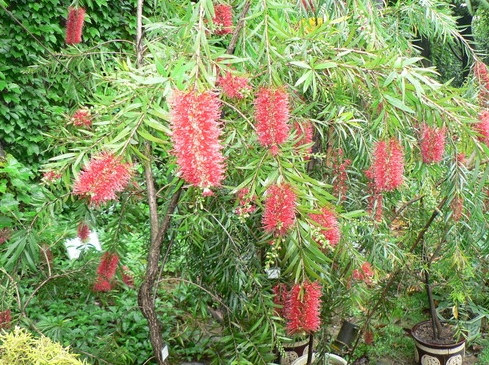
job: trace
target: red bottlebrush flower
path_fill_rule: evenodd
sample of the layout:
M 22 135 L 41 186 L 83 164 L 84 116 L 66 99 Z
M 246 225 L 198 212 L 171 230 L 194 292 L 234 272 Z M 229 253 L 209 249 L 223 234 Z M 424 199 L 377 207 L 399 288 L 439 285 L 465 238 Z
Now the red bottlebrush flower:
M 275 309 L 277 313 L 280 317 L 285 318 L 285 313 L 287 300 L 289 291 L 287 285 L 283 283 L 282 283 L 275 285 L 272 289 L 274 294 L 273 301 L 276 306 L 277 306 Z
M 81 222 L 78 226 L 77 231 L 77 235 L 83 243 L 87 242 L 89 240 L 90 230 L 87 224 L 83 222 Z
M 446 129 L 427 126 L 426 124 L 423 124 L 421 131 L 420 146 L 423 162 L 428 164 L 433 163 L 437 163 L 442 160 L 445 148 L 445 141 Z
M 74 183 L 73 194 L 83 196 L 89 197 L 91 205 L 99 205 L 110 200 L 116 199 L 116 193 L 124 190 L 133 175 L 133 166 L 128 163 L 123 163 L 120 158 L 108 152 L 103 152 L 93 157 L 84 167 L 82 171 Z
M 225 76 L 218 77 L 217 83 L 222 90 L 224 95 L 229 98 L 240 99 L 244 98 L 251 89 L 248 78 L 238 76 L 234 76 L 231 72 L 226 72 Z
M 98 276 L 106 279 L 111 280 L 115 275 L 119 261 L 119 256 L 115 253 L 107 252 L 102 255 L 97 271 Z
M 275 155 L 278 153 L 278 146 L 287 140 L 289 133 L 289 128 L 288 124 L 289 116 L 288 93 L 283 89 L 262 88 L 258 91 L 255 103 L 256 131 L 258 135 L 258 140 L 261 145 L 269 148 L 272 154 Z
M 179 167 L 181 177 L 189 184 L 203 188 L 206 193 L 212 187 L 220 186 L 224 176 L 224 158 L 221 152 L 222 148 L 219 141 L 221 130 L 219 125 L 220 111 L 220 103 L 216 95 L 210 91 L 199 94 L 193 91 L 185 92 L 175 91 L 170 101 L 170 110 L 173 148 Z
M 83 108 L 78 110 L 72 115 L 71 120 L 71 121 L 75 126 L 80 127 L 90 127 L 92 123 L 90 112 L 88 109 Z
M 374 332 L 371 330 L 365 330 L 363 334 L 364 342 L 368 345 L 369 345 L 373 344 L 374 340 Z
M 402 148 L 398 141 L 394 139 L 391 139 L 386 142 L 382 141 L 376 143 L 373 155 L 373 162 L 370 168 L 370 172 L 377 191 L 392 191 L 399 187 L 403 183 L 404 161 L 404 157 Z
M 383 212 L 383 197 L 382 193 L 378 191 L 374 182 L 373 178 L 373 174 L 371 170 L 366 170 L 365 173 L 368 179 L 370 180 L 368 184 L 368 191 L 369 191 L 367 211 L 374 217 L 375 221 L 381 221 Z
M 98 276 L 93 286 L 93 290 L 96 292 L 108 292 L 112 289 L 112 285 L 109 280 L 101 276 Z
M 10 309 L 6 309 L 8 310 L 0 311 L 0 329 L 5 329 L 9 327 L 10 327 L 10 323 L 12 319 L 11 317 L 11 313 Z
M 450 207 L 452 211 L 452 218 L 453 220 L 458 222 L 462 218 L 464 209 L 464 204 L 463 197 L 457 194 L 453 199 L 451 202 Z
M 291 289 L 288 296 L 286 308 L 287 329 L 290 335 L 304 332 L 309 333 L 317 331 L 320 327 L 321 322 L 320 317 L 320 313 L 322 289 L 321 285 L 316 282 L 304 282 L 304 283 L 294 285 Z
M 134 287 L 134 279 L 133 275 L 127 266 L 123 266 L 122 269 L 122 279 L 125 284 L 130 287 Z
M 354 280 L 363 281 L 368 284 L 372 283 L 372 279 L 374 274 L 371 264 L 368 262 L 364 262 L 360 268 L 361 269 L 354 269 L 352 275 Z
M 475 129 L 479 135 L 477 138 L 487 146 L 489 146 L 489 110 L 485 110 L 480 113 L 479 114 L 479 122 L 475 125 Z
M 345 201 L 348 190 L 347 182 L 348 176 L 347 170 L 351 163 L 351 159 L 344 159 L 344 155 L 343 151 L 340 147 L 336 152 L 335 161 L 332 167 L 334 176 L 333 185 L 333 192 L 341 201 Z
M 231 5 L 219 4 L 214 6 L 214 15 L 213 22 L 216 27 L 214 34 L 221 35 L 228 34 L 233 32 L 233 11 Z
M 304 145 L 309 145 L 304 149 L 305 155 L 305 160 L 309 160 L 312 152 L 313 132 L 313 126 L 310 121 L 306 121 L 301 123 L 297 121 L 294 125 L 294 129 L 297 135 L 296 139 L 295 148 L 302 149 Z
M 327 239 L 329 244 L 333 247 L 337 245 L 340 240 L 341 235 L 339 225 L 336 214 L 332 211 L 325 207 L 323 207 L 320 214 L 315 214 L 311 213 L 309 216 L 321 229 L 320 233 Z
M 71 45 L 81 43 L 82 39 L 82 31 L 84 23 L 85 12 L 85 8 L 79 8 L 69 7 L 68 12 L 68 16 L 66 24 L 66 38 L 65 40 L 66 44 Z
M 295 222 L 296 217 L 295 215 L 296 195 L 289 184 L 281 184 L 279 185 L 272 185 L 267 191 L 267 195 L 264 207 L 264 211 L 262 219 L 262 222 L 264 230 L 277 236 L 284 236 Z

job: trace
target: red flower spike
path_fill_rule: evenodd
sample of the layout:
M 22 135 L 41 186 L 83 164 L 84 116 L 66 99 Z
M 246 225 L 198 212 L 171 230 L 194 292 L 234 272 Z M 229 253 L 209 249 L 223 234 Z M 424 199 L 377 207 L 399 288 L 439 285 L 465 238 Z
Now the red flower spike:
M 245 96 L 251 89 L 248 78 L 238 76 L 234 76 L 231 72 L 226 72 L 225 76 L 219 77 L 217 81 L 218 86 L 222 89 L 222 93 L 227 97 L 233 99 L 243 99 Z
M 286 284 L 282 283 L 276 285 L 272 288 L 274 295 L 273 299 L 273 303 L 277 305 L 276 310 L 277 313 L 280 317 L 285 318 L 285 313 L 288 294 L 288 288 Z
M 134 279 L 133 275 L 127 266 L 123 266 L 122 269 L 122 279 L 125 284 L 130 287 L 134 287 Z
M 231 5 L 219 4 L 214 6 L 214 15 L 213 22 L 216 27 L 214 34 L 221 35 L 228 34 L 233 32 L 233 13 Z
M 180 175 L 187 183 L 204 189 L 204 195 L 212 195 L 210 188 L 220 186 L 225 174 L 224 157 L 221 152 L 222 148 L 219 139 L 221 132 L 219 123 L 220 113 L 220 103 L 216 94 L 211 92 L 197 93 L 193 91 L 183 92 L 175 90 L 170 101 L 170 111 L 173 146 L 173 151 L 176 156 Z
M 312 147 L 310 144 L 313 142 L 313 126 L 310 121 L 306 121 L 301 123 L 297 121 L 294 125 L 294 129 L 296 132 L 297 137 L 296 138 L 296 142 L 294 146 L 299 149 L 302 149 L 304 145 L 309 145 L 309 146 L 304 149 L 305 155 L 305 160 L 309 160 L 312 152 Z
M 101 276 L 98 276 L 93 286 L 93 290 L 96 292 L 109 292 L 112 288 L 112 284 L 105 278 Z
M 107 252 L 102 255 L 97 271 L 97 274 L 101 277 L 110 280 L 115 276 L 117 267 L 119 262 L 119 256 L 115 253 Z
M 89 197 L 91 205 L 99 205 L 108 201 L 117 199 L 116 193 L 123 191 L 129 182 L 133 174 L 133 168 L 132 164 L 122 162 L 120 158 L 108 152 L 103 152 L 93 157 L 84 167 L 82 171 L 74 183 L 73 194 L 82 196 Z
M 375 185 L 375 187 L 378 192 L 395 190 L 397 188 L 403 183 L 404 161 L 404 157 L 402 148 L 398 141 L 394 139 L 391 139 L 386 142 L 384 141 L 377 142 L 374 149 L 373 158 L 373 162 L 370 168 L 369 172 Z
M 289 114 L 288 93 L 283 89 L 261 88 L 258 92 L 254 103 L 255 107 L 256 131 L 258 135 L 258 142 L 263 146 L 269 148 L 271 153 L 275 156 L 278 152 L 278 146 L 287 140 L 289 133 L 289 125 L 288 127 Z
M 8 309 L 4 311 L 0 311 L 0 329 L 7 329 L 9 326 L 10 328 L 10 323 L 12 319 L 11 317 L 11 313 L 10 309 Z
M 319 330 L 321 322 L 320 317 L 321 302 L 322 288 L 320 284 L 316 282 L 304 282 L 304 283 L 294 285 L 290 291 L 288 296 L 286 308 L 287 331 L 291 335 L 304 332 L 311 333 Z
M 90 127 L 92 123 L 91 114 L 90 116 L 90 111 L 87 109 L 82 108 L 78 110 L 72 115 L 71 120 L 74 126 L 81 127 Z
M 450 205 L 450 207 L 452 211 L 452 219 L 457 222 L 462 218 L 464 210 L 464 204 L 463 197 L 459 195 L 456 195 L 453 199 Z
M 89 240 L 90 230 L 87 224 L 83 222 L 81 222 L 78 226 L 77 231 L 77 235 L 80 239 L 82 242 L 86 242 Z
M 479 122 L 475 125 L 475 129 L 479 135 L 478 139 L 487 146 L 489 146 L 489 110 L 485 110 L 480 113 L 479 114 Z
M 327 239 L 329 244 L 333 247 L 337 245 L 340 240 L 341 235 L 339 225 L 336 214 L 332 211 L 325 207 L 321 209 L 321 213 L 317 214 L 312 213 L 308 215 L 321 229 L 320 233 Z
M 264 211 L 262 219 L 262 223 L 264 230 L 277 236 L 284 236 L 293 225 L 296 219 L 295 213 L 296 195 L 289 184 L 281 184 L 279 185 L 272 185 L 267 191 L 267 195 L 264 207 Z
M 69 7 L 68 12 L 68 16 L 66 24 L 66 38 L 65 40 L 66 44 L 71 45 L 81 43 L 82 39 L 82 31 L 84 23 L 85 12 L 85 8 L 77 8 Z
M 446 129 L 427 126 L 428 125 L 424 124 L 421 129 L 420 148 L 423 162 L 428 164 L 433 163 L 437 163 L 442 160 L 445 148 L 445 141 Z

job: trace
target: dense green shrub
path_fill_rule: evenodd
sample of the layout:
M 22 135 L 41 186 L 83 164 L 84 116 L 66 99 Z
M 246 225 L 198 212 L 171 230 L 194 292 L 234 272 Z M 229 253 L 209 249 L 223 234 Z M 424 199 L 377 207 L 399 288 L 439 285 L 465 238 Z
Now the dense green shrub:
M 114 54 L 133 49 L 131 42 L 135 35 L 134 4 L 130 1 L 99 0 L 79 2 L 88 9 L 83 36 L 84 42 L 78 47 L 66 46 L 64 42 L 64 28 L 68 5 L 62 7 L 58 1 L 48 0 L 37 2 L 25 0 L 1 1 L 0 20 L 2 26 L 0 30 L 0 117 L 2 121 L 0 131 L 0 146 L 12 153 L 23 162 L 36 168 L 45 154 L 46 146 L 42 133 L 47 131 L 52 122 L 62 117 L 63 113 L 68 114 L 73 107 L 84 102 L 93 90 L 90 71 L 99 63 L 110 64 Z M 88 52 L 89 56 L 80 56 L 78 49 Z M 60 51 L 68 54 L 62 57 Z
M 44 336 L 38 337 L 34 337 L 26 331 L 20 328 L 16 327 L 13 331 L 0 333 L 0 364 L 5 365 L 30 365 L 34 364 L 43 365 L 82 365 L 86 363 L 77 359 L 77 355 L 73 354 L 66 348 Z

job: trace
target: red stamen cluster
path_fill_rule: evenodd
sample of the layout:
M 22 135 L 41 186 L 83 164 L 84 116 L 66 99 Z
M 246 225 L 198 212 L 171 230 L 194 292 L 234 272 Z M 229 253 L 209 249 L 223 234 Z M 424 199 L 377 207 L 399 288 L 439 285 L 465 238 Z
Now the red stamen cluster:
M 72 115 L 71 120 L 74 126 L 81 127 L 90 127 L 92 123 L 91 115 L 89 110 L 84 108 L 80 109 L 79 109 Z
M 337 150 L 335 161 L 332 167 L 334 177 L 333 190 L 334 194 L 342 201 L 345 201 L 348 189 L 347 181 L 348 177 L 347 169 L 351 164 L 351 159 L 344 159 L 344 154 L 341 148 Z
M 123 267 L 122 265 L 122 279 L 125 284 L 130 287 L 134 287 L 134 278 L 132 273 L 128 267 L 124 265 Z
M 340 241 L 341 235 L 340 229 L 336 213 L 329 209 L 324 207 L 319 214 L 314 214 L 312 213 L 308 216 L 321 228 L 320 232 L 331 246 L 335 247 L 338 243 Z
M 85 12 L 85 8 L 79 8 L 69 7 L 68 12 L 68 16 L 66 24 L 66 38 L 65 40 L 66 44 L 71 45 L 81 43 L 82 39 L 82 31 L 84 23 Z
M 121 158 L 114 155 L 108 152 L 103 152 L 92 157 L 88 164 L 83 167 L 82 171 L 74 183 L 73 192 L 76 195 L 84 196 L 89 198 L 92 205 L 99 205 L 110 200 L 116 199 L 116 193 L 124 190 L 133 175 L 133 168 L 132 164 L 122 162 Z
M 220 114 L 220 103 L 217 95 L 211 92 L 198 93 L 194 91 L 183 92 L 175 90 L 170 101 L 170 110 L 173 147 L 173 151 L 176 156 L 180 174 L 183 179 L 190 184 L 204 189 L 204 195 L 211 195 L 210 187 L 220 186 L 224 176 L 224 157 L 221 152 L 222 148 L 219 139 L 221 132 L 219 122 Z
M 320 315 L 322 288 L 320 284 L 316 282 L 305 282 L 301 284 L 295 284 L 288 293 L 286 305 L 285 316 L 287 323 L 287 329 L 290 335 L 304 332 L 311 333 L 319 330 L 321 322 Z
M 437 163 L 442 160 L 445 148 L 445 143 L 446 129 L 444 128 L 431 127 L 423 124 L 421 128 L 420 144 L 420 148 L 423 162 L 428 164 L 433 163 Z
M 97 278 L 93 288 L 94 291 L 101 292 L 107 292 L 111 290 L 112 286 L 111 282 L 116 273 L 116 271 L 119 261 L 118 255 L 114 253 L 107 252 L 102 255 L 99 265 L 97 269 Z
M 303 122 L 296 122 L 293 127 L 296 132 L 297 137 L 296 138 L 296 142 L 294 146 L 298 149 L 303 149 L 305 154 L 304 159 L 309 160 L 312 152 L 313 132 L 313 124 L 309 121 L 305 121 Z M 302 147 L 306 145 L 308 147 Z
M 287 285 L 283 283 L 279 283 L 272 288 L 274 294 L 273 301 L 276 306 L 276 311 L 279 316 L 283 318 L 285 318 L 286 308 L 287 299 L 289 291 L 289 289 Z
M 354 269 L 352 275 L 354 279 L 359 281 L 363 281 L 368 284 L 372 283 L 372 279 L 374 274 L 371 264 L 368 262 L 364 262 L 360 268 L 360 269 Z
M 452 200 L 450 206 L 450 207 L 452 211 L 452 219 L 457 222 L 463 217 L 464 207 L 464 201 L 462 196 L 457 194 Z
M 476 61 L 474 68 L 474 74 L 480 86 L 479 97 L 479 101 L 482 106 L 487 101 L 489 94 L 489 78 L 487 66 L 482 62 Z
M 6 310 L 2 311 L 0 311 L 0 329 L 6 329 L 10 327 L 10 322 L 12 321 L 10 308 Z
M 402 148 L 398 141 L 394 139 L 389 139 L 391 140 L 377 142 L 374 149 L 373 158 L 373 162 L 370 168 L 370 173 L 376 188 L 379 192 L 396 190 L 403 182 L 404 162 L 404 157 Z
M 373 217 L 375 221 L 381 221 L 383 213 L 383 194 L 377 188 L 375 184 L 373 174 L 371 169 L 365 171 L 365 174 L 369 180 L 368 185 L 368 197 L 367 201 L 368 203 L 367 208 L 367 212 Z
M 485 110 L 480 113 L 479 114 L 479 122 L 475 125 L 475 129 L 479 135 L 478 139 L 487 146 L 489 146 L 489 110 Z
M 283 89 L 261 88 L 258 92 L 254 103 L 255 107 L 256 131 L 258 135 L 258 140 L 261 145 L 270 149 L 270 152 L 274 155 L 278 154 L 278 146 L 287 140 L 289 133 L 289 125 L 288 127 L 289 114 L 288 93 Z
M 214 6 L 214 15 L 213 22 L 216 27 L 214 34 L 221 35 L 228 34 L 233 32 L 233 11 L 231 5 L 219 4 Z
M 85 243 L 86 242 L 89 240 L 90 230 L 87 224 L 83 222 L 82 222 L 78 225 L 77 232 L 77 236 L 79 237 L 81 241 Z
M 267 190 L 266 199 L 264 206 L 264 213 L 262 218 L 262 222 L 264 230 L 277 236 L 284 236 L 294 224 L 296 219 L 296 202 L 297 198 L 295 193 L 289 184 L 281 184 L 279 185 L 273 185 Z
M 242 99 L 248 94 L 251 89 L 248 78 L 233 75 L 231 72 L 226 72 L 225 76 L 219 77 L 217 81 L 218 86 L 222 89 L 222 92 L 226 97 L 234 99 Z

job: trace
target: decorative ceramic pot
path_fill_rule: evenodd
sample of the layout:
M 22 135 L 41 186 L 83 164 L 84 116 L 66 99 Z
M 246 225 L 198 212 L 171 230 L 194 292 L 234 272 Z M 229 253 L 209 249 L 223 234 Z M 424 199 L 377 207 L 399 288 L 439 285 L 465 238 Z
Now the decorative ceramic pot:
M 465 339 L 449 344 L 436 344 L 431 342 L 430 339 L 424 338 L 420 336 L 422 327 L 431 326 L 431 321 L 426 321 L 416 324 L 411 331 L 411 335 L 415 342 L 415 360 L 417 365 L 462 365 L 465 354 Z
M 303 340 L 297 341 L 289 343 L 283 343 L 283 351 L 279 351 L 277 363 L 281 365 L 289 365 L 293 364 L 295 360 L 304 355 L 307 357 L 309 340 L 305 339 Z
M 317 365 L 347 365 L 348 362 L 344 359 L 337 355 L 328 353 L 321 357 L 323 359 L 318 363 L 314 363 Z M 292 364 L 293 365 L 306 365 L 307 363 L 307 354 L 296 359 Z M 313 353 L 313 361 L 316 357 Z

